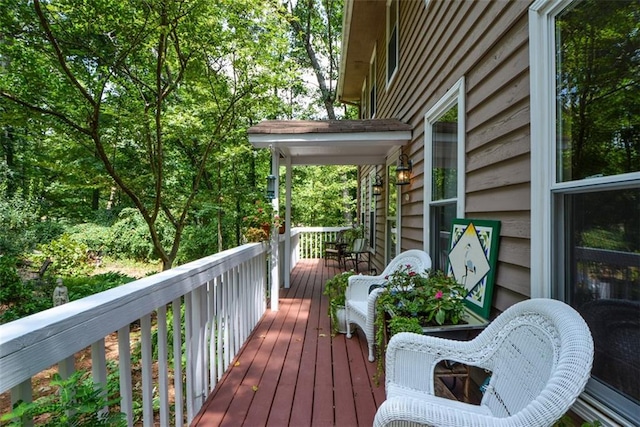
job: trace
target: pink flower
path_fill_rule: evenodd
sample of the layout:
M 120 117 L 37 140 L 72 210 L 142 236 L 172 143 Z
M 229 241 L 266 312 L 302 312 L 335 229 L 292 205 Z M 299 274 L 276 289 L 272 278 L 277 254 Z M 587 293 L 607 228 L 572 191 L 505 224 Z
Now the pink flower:
M 412 271 L 411 270 L 408 274 L 410 275 L 408 276 L 412 276 L 411 277 L 416 275 L 416 272 Z
M 440 291 L 437 291 L 435 295 L 435 299 L 439 299 L 438 300 L 442 298 L 443 296 L 443 292 L 439 290 Z
M 407 269 L 411 268 L 411 264 L 406 264 L 406 268 L 409 268 Z

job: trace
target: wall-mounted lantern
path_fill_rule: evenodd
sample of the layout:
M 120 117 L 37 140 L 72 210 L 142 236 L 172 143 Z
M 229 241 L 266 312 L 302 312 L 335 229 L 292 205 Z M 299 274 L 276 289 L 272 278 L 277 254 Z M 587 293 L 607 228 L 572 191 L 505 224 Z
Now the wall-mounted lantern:
M 276 199 L 275 198 L 276 192 L 276 176 L 272 175 L 268 175 L 266 179 L 267 183 L 266 188 L 266 195 L 267 199 L 272 200 Z
M 372 185 L 372 194 L 375 196 L 380 196 L 382 193 L 383 185 L 383 181 L 379 174 L 376 174 L 375 178 L 375 182 Z
M 396 185 L 405 185 L 410 184 L 412 167 L 412 162 L 406 154 L 400 155 L 396 169 Z

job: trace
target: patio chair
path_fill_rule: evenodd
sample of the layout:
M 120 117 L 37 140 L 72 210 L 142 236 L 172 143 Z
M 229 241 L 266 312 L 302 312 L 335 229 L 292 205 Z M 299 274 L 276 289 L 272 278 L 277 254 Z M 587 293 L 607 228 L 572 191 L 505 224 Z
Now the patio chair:
M 344 262 L 344 258 L 347 245 L 344 239 L 344 231 L 337 232 L 336 241 L 329 241 L 325 242 L 324 257 L 324 263 L 326 267 L 328 259 L 334 259 L 338 262 L 338 266 L 342 267 L 344 263 L 346 269 L 346 265 Z
M 373 426 L 404 425 L 457 426 L 550 426 L 564 415 L 583 390 L 590 376 L 594 350 L 593 341 L 587 324 L 574 309 L 560 301 L 548 299 L 531 299 L 513 305 L 493 321 L 487 328 L 471 341 L 456 341 L 410 333 L 398 333 L 391 338 L 386 355 L 386 401 L 378 408 Z M 452 360 L 491 371 L 490 380 L 479 406 L 434 396 L 434 367 L 441 360 Z
M 347 328 L 347 338 L 351 338 L 351 323 L 358 325 L 364 333 L 368 344 L 369 354 L 368 360 L 372 362 L 375 360 L 374 349 L 375 338 L 374 327 L 375 313 L 376 309 L 375 305 L 377 297 L 385 288 L 375 288 L 375 285 L 382 285 L 386 282 L 386 278 L 402 266 L 409 265 L 417 272 L 421 273 L 431 267 L 431 259 L 426 252 L 419 250 L 409 250 L 399 254 L 391 261 L 380 275 L 374 276 L 356 275 L 349 277 L 349 283 L 346 292 L 346 301 L 345 305 Z
M 363 238 L 355 238 L 350 248 L 346 248 L 344 256 L 345 269 L 347 268 L 345 264 L 349 261 L 353 262 L 355 270 L 358 274 L 359 270 L 359 264 L 363 262 L 367 262 L 367 271 L 370 271 L 371 267 L 371 254 L 367 239 Z M 366 259 L 363 258 L 366 256 Z

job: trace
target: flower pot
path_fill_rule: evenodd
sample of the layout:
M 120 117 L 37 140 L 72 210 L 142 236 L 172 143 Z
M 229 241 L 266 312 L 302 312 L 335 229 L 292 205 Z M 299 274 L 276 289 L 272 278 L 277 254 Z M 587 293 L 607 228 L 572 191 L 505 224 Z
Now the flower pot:
M 346 309 L 343 307 L 339 307 L 336 309 L 336 313 L 338 321 L 337 330 L 339 333 L 346 334 L 347 330 L 346 319 Z

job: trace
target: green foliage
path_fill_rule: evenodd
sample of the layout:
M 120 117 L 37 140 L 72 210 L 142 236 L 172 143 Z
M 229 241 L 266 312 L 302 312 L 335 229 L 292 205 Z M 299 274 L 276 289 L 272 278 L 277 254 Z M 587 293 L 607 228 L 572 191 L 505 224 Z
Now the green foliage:
M 64 285 L 67 287 L 70 301 L 76 300 L 101 292 L 111 289 L 130 282 L 134 280 L 134 278 L 115 272 L 109 272 L 107 273 L 84 277 L 69 277 L 64 279 Z
M 109 248 L 113 240 L 111 228 L 107 225 L 98 223 L 81 223 L 68 228 L 67 232 L 73 240 L 85 246 L 93 253 L 110 253 Z
M 34 281 L 30 281 L 23 283 L 17 271 L 15 258 L 0 255 L 0 324 L 7 323 L 38 312 L 46 309 L 52 307 L 51 295 L 53 288 L 52 284 L 47 282 L 37 283 Z
M 385 348 L 385 331 L 389 330 L 389 338 L 395 333 L 405 331 L 422 333 L 422 327 L 449 324 L 454 325 L 464 321 L 465 313 L 464 300 L 467 294 L 467 290 L 456 282 L 454 278 L 446 275 L 442 271 L 432 270 L 427 275 L 414 271 L 411 265 L 405 265 L 395 271 L 391 275 L 386 277 L 385 292 L 380 293 L 376 302 L 375 328 L 376 332 L 376 347 L 378 363 L 378 373 L 382 372 L 382 366 Z M 385 322 L 389 318 L 389 325 Z M 391 327 L 392 322 L 395 326 Z
M 51 259 L 52 264 L 49 270 L 52 275 L 66 276 L 85 275 L 93 269 L 88 254 L 88 247 L 84 244 L 75 240 L 69 234 L 65 233 L 47 244 L 38 245 L 39 254 L 32 256 L 40 265 L 47 258 Z
M 556 421 L 553 425 L 553 427 L 576 427 L 576 424 L 571 416 L 565 415 L 559 419 L 561 420 Z M 584 422 L 580 424 L 580 427 L 602 427 L 602 422 L 595 420 L 590 422 Z
M 169 362 L 173 362 L 174 349 L 173 350 L 174 343 L 173 339 L 174 325 L 174 318 L 175 314 L 173 310 L 173 306 L 170 304 L 167 308 L 167 338 L 167 359 Z M 159 355 L 158 350 L 158 332 L 157 323 L 152 329 L 151 340 L 152 338 L 152 356 L 156 361 Z M 142 359 L 142 348 L 141 341 L 138 341 L 132 351 L 132 363 L 139 363 Z M 182 360 L 181 360 L 183 372 L 186 372 L 186 341 L 183 328 L 181 331 L 181 348 Z M 181 317 L 180 324 L 184 326 L 185 318 L 185 305 L 181 303 L 180 310 L 180 315 Z
M 11 413 L 2 416 L 1 421 L 9 421 L 9 426 L 22 426 L 24 419 L 29 419 L 45 414 L 49 415 L 44 422 L 36 425 L 49 426 L 85 426 L 89 427 L 98 426 L 126 426 L 126 420 L 124 414 L 111 411 L 106 413 L 102 412 L 103 408 L 117 404 L 119 399 L 112 393 L 108 393 L 109 387 L 105 390 L 91 380 L 88 372 L 77 371 L 66 380 L 61 379 L 59 374 L 54 374 L 51 385 L 58 388 L 57 392 L 42 397 L 30 403 L 20 402 Z
M 377 303 L 379 308 L 394 316 L 417 317 L 424 326 L 432 325 L 457 324 L 462 321 L 465 313 L 464 299 L 467 293 L 466 289 L 457 283 L 453 277 L 447 276 L 442 272 L 434 270 L 426 277 L 412 270 L 410 266 L 404 266 L 389 276 L 387 285 L 388 291 L 382 294 Z
M 337 309 L 345 306 L 346 291 L 348 284 L 348 278 L 356 273 L 352 271 L 343 272 L 335 275 L 330 279 L 325 282 L 325 286 L 322 293 L 329 298 L 328 314 L 331 318 L 332 332 L 333 337 L 338 331 L 338 326 Z
M 109 249 L 108 252 L 111 256 L 118 258 L 130 258 L 141 261 L 146 261 L 159 258 L 158 254 L 149 234 L 149 229 L 147 224 L 138 211 L 132 208 L 126 208 L 121 211 L 116 221 L 110 228 L 110 234 L 107 245 Z M 163 243 L 167 244 L 171 236 L 170 226 L 167 221 L 163 219 L 158 222 L 157 230 Z
M 293 168 L 292 186 L 293 192 L 296 196 L 292 201 L 292 222 L 297 225 L 314 226 L 337 226 L 352 225 L 356 216 L 356 199 L 357 177 L 356 168 L 351 166 L 306 166 Z
M 420 320 L 414 317 L 407 317 L 397 316 L 389 320 L 388 327 L 390 332 L 390 336 L 394 335 L 401 332 L 411 332 L 421 334 L 423 332 Z
M 33 196 L 25 195 L 21 192 L 8 193 L 8 185 L 12 174 L 7 172 L 5 163 L 0 160 L 0 230 L 0 254 L 6 254 L 16 256 L 33 249 L 37 244 L 49 241 L 62 233 L 62 226 L 47 219 L 40 219 L 41 206 Z

